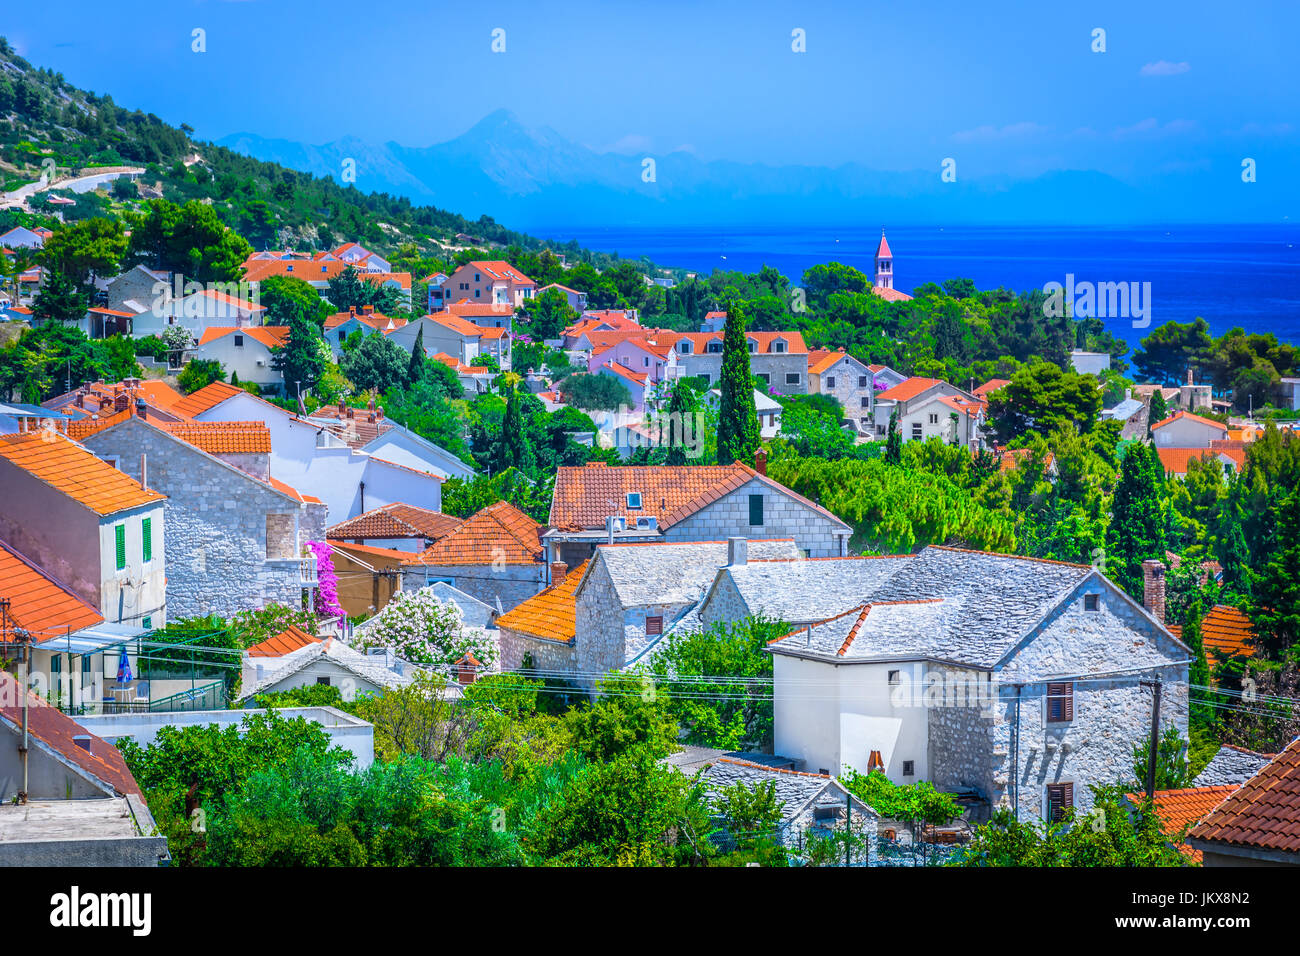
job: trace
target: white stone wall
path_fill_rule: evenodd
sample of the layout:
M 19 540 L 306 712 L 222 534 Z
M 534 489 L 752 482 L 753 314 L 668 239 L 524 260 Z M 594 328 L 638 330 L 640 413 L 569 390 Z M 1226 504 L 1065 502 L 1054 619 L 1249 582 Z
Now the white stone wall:
M 812 378 L 814 392 L 834 397 L 843 407 L 845 417 L 853 421 L 856 430 L 875 435 L 872 401 L 875 395 L 872 385 L 873 376 L 868 368 L 850 356 L 846 355 L 834 363 L 829 369 Z M 861 378 L 865 378 L 865 385 L 858 385 Z M 862 405 L 862 398 L 867 398 L 867 406 Z
M 826 516 L 755 478 L 740 488 L 666 530 L 664 539 L 671 542 L 708 541 L 724 540 L 731 536 L 741 536 L 751 539 L 770 539 L 793 538 L 798 546 L 811 557 L 831 557 L 844 555 L 849 531 Z M 762 494 L 764 498 L 764 524 L 752 527 L 749 522 L 749 498 L 750 494 Z
M 525 655 L 531 655 L 534 669 L 567 674 L 575 674 L 577 670 L 576 650 L 573 644 L 544 640 L 507 628 L 501 628 L 499 640 L 502 670 L 507 671 L 521 669 L 524 665 Z

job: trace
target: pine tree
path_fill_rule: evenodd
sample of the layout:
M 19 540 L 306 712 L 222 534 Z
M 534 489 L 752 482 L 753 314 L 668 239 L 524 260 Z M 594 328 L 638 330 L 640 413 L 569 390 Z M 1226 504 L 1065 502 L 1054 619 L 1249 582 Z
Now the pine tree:
M 1150 559 L 1163 559 L 1166 543 L 1161 491 L 1162 478 L 1158 459 L 1153 448 L 1145 443 L 1138 443 L 1130 447 L 1122 463 L 1111 509 L 1111 518 L 1106 541 L 1106 569 L 1112 580 L 1136 600 L 1141 601 L 1143 596 L 1142 561 Z
M 691 411 L 691 405 L 688 386 L 679 380 L 674 386 L 671 393 L 667 411 L 669 433 L 668 438 L 668 448 L 665 463 L 669 465 L 687 465 L 686 432 Z
M 1182 640 L 1192 651 L 1192 660 L 1189 666 L 1188 683 L 1193 687 L 1209 687 L 1210 671 L 1203 644 L 1201 631 L 1202 607 L 1199 598 L 1188 605 L 1182 627 Z M 1190 715 L 1194 724 L 1204 726 L 1213 722 L 1213 711 L 1204 698 L 1206 692 L 1193 690 Z
M 232 370 L 230 382 L 231 385 L 238 387 L 240 384 L 238 377 L 237 372 Z
M 740 302 L 728 302 L 720 377 L 721 396 L 717 434 L 717 461 L 721 466 L 739 462 L 753 465 L 754 453 L 761 445 L 745 327 L 745 315 Z
M 1277 517 L 1277 534 L 1274 540 L 1274 549 L 1259 573 L 1253 575 L 1254 611 L 1251 616 L 1257 636 L 1271 655 L 1296 660 L 1300 655 L 1300 489 L 1295 489 L 1282 501 Z
M 898 410 L 896 406 L 891 414 L 888 428 L 886 445 L 884 453 L 884 459 L 888 464 L 895 465 L 901 464 L 902 456 L 902 439 L 898 421 Z
M 419 381 L 422 375 L 426 358 L 424 347 L 423 326 L 421 322 L 412 350 L 408 372 L 408 382 L 413 385 Z
M 1167 417 L 1167 405 L 1161 389 L 1158 386 L 1151 396 L 1148 411 L 1148 427 L 1147 431 L 1149 436 L 1152 426 L 1161 422 Z

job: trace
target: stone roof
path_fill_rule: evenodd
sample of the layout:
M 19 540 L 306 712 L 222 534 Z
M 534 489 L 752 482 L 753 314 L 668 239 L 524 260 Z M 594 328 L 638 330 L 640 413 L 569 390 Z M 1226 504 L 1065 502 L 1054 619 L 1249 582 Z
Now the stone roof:
M 861 605 L 874 588 L 912 559 L 912 555 L 871 557 L 765 560 L 754 557 L 752 553 L 746 565 L 723 568 L 722 575 L 731 580 L 752 615 L 794 623 L 820 621 Z
M 1193 787 L 1202 787 L 1218 785 L 1241 785 L 1257 773 L 1261 769 L 1276 755 L 1259 753 L 1230 745 L 1225 745 L 1218 750 L 1210 761 L 1192 783 Z
M 740 784 L 752 788 L 769 783 L 774 784 L 775 797 L 780 802 L 783 822 L 791 820 L 801 812 L 828 787 L 844 793 L 842 785 L 832 776 L 786 769 L 731 756 L 722 756 L 702 768 L 702 779 L 706 792 L 712 797 L 718 797 L 724 789 Z M 865 804 L 858 806 L 855 800 L 855 810 L 876 816 Z
M 1300 853 L 1300 737 L 1285 749 L 1193 828 L 1187 836 L 1199 842 L 1199 849 L 1216 848 L 1220 845 L 1289 854 L 1293 858 Z
M 597 557 L 609 574 L 618 597 L 624 608 L 663 604 L 691 604 L 699 600 L 710 586 L 719 569 L 727 563 L 728 545 L 723 541 L 703 542 L 600 545 L 597 549 Z M 796 558 L 800 552 L 793 539 L 747 541 L 749 558 Z
M 399 673 L 387 666 L 385 656 L 372 658 L 333 638 L 309 644 L 282 656 L 280 666 L 242 691 L 241 699 L 248 699 L 281 682 L 301 671 L 314 662 L 324 659 L 336 665 L 373 685 L 386 688 L 405 686 L 413 680 L 411 676 Z

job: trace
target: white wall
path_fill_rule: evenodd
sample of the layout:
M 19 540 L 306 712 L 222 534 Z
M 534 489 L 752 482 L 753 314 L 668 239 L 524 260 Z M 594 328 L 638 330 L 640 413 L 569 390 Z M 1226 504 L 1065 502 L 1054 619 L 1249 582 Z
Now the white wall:
M 166 568 L 164 544 L 165 527 L 163 502 L 101 518 L 99 527 L 101 612 L 109 623 L 123 622 L 141 626 L 144 617 L 150 617 L 150 626 L 156 628 L 165 625 L 166 583 Z M 123 570 L 116 570 L 116 527 L 119 523 L 124 526 L 126 566 Z M 143 561 L 143 518 L 151 518 L 151 561 Z
M 284 385 L 282 375 L 272 367 L 272 357 L 270 349 L 246 333 L 232 332 L 195 349 L 193 354 L 196 358 L 220 361 L 225 369 L 227 381 L 231 372 L 237 373 L 240 382 L 249 382 L 279 390 Z M 243 346 L 235 346 L 236 337 L 242 335 Z
M 1216 424 L 1212 426 L 1184 417 L 1153 432 L 1154 441 L 1157 447 L 1178 448 L 1203 448 L 1208 446 L 1211 440 L 1227 439 L 1227 427 Z

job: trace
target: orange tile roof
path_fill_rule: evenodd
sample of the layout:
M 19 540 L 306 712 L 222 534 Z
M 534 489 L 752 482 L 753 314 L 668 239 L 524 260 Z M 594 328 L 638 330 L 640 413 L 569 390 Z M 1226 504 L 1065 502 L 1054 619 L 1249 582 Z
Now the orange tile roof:
M 294 625 L 290 625 L 287 629 L 246 649 L 249 657 L 280 657 L 315 643 L 319 643 L 321 639 L 306 633 Z
M 1300 737 L 1199 822 L 1187 836 L 1194 839 L 1250 848 L 1300 854 Z
M 383 558 L 392 560 L 399 564 L 409 562 L 413 556 L 412 552 L 403 550 L 358 544 L 344 540 L 331 540 L 329 545 L 333 548 L 348 554 L 353 552 L 373 558 Z
M 226 327 L 210 326 L 204 330 L 197 344 L 201 347 L 227 335 L 235 333 L 244 334 L 268 348 L 284 347 L 288 342 L 290 330 L 288 326 L 248 326 Z
M 447 536 L 463 524 L 464 520 L 436 511 L 398 502 L 384 505 L 338 523 L 326 530 L 327 539 L 384 538 L 426 538 L 436 540 Z
M 109 515 L 143 505 L 164 501 L 166 496 L 144 488 L 128 475 L 97 457 L 81 446 L 56 433 L 41 432 L 0 435 L 0 456 L 99 515 Z
M 1202 853 L 1182 843 L 1181 839 L 1187 829 L 1198 822 L 1239 789 L 1236 784 L 1178 789 L 1158 790 L 1152 795 L 1156 813 L 1160 819 L 1163 832 L 1172 839 L 1179 840 L 1179 850 L 1198 863 L 1202 860 Z M 1142 801 L 1143 794 L 1129 793 L 1127 798 L 1136 805 Z
M 497 627 L 514 631 L 533 637 L 572 644 L 576 636 L 576 590 L 590 562 L 583 562 L 580 566 L 570 571 L 560 584 L 554 585 L 526 600 L 498 618 L 496 622 Z
M 876 397 L 880 400 L 893 401 L 907 401 L 917 396 L 935 385 L 942 384 L 942 380 L 922 377 L 912 377 L 889 389 L 883 391 Z
M 896 289 L 874 286 L 870 289 L 871 293 L 887 301 L 910 301 L 913 297 Z
M 506 279 L 514 283 L 523 284 L 535 284 L 532 280 L 504 260 L 491 260 L 489 261 L 471 261 L 467 264 L 482 272 L 486 272 L 494 278 Z
M 255 421 L 213 422 L 198 422 L 189 421 L 159 426 L 182 440 L 210 454 L 271 454 L 271 432 L 265 422 Z
M 1225 457 L 1233 461 L 1237 470 L 1245 466 L 1245 450 L 1236 448 L 1176 448 L 1156 447 L 1156 452 L 1164 471 L 1176 475 L 1186 475 L 1190 462 L 1194 459 Z
M 333 314 L 326 318 L 323 327 L 327 331 L 338 327 L 354 319 L 360 323 L 377 330 L 384 330 L 402 328 L 408 321 L 403 318 L 391 318 L 379 312 L 355 312 L 347 311 Z
M 973 402 L 958 396 L 942 396 L 937 401 L 949 407 L 972 418 L 976 418 L 986 406 L 986 403 L 977 401 Z
M 646 374 L 629 369 L 619 364 L 612 362 L 607 362 L 603 365 L 597 368 L 597 372 L 608 370 L 640 386 L 646 385 L 647 376 Z
M 66 432 L 69 438 L 80 443 L 92 435 L 125 421 L 134 415 L 134 410 L 130 408 L 102 417 L 95 413 L 69 423 Z
M 225 382 L 214 382 L 197 390 L 174 404 L 170 409 L 172 413 L 183 418 L 192 418 L 213 408 L 236 395 L 247 394 L 243 389 Z
M 10 600 L 8 615 L 10 629 L 16 626 L 30 632 L 36 641 L 62 633 L 68 629 L 75 631 L 101 623 L 104 619 L 100 613 L 19 553 L 0 542 L 0 597 Z M 11 631 L 0 631 L 0 643 L 13 636 Z
M 478 338 L 482 336 L 485 330 L 453 313 L 445 312 L 428 314 L 424 317 L 442 326 L 463 336 Z
M 656 517 L 661 529 L 667 528 L 699 511 L 755 478 L 813 509 L 838 524 L 844 524 L 824 509 L 775 481 L 740 463 L 724 466 L 631 466 L 609 467 L 600 462 L 577 467 L 558 468 L 549 520 L 552 526 L 564 530 L 603 528 L 607 516 Z M 641 508 L 628 508 L 626 496 L 630 493 L 641 494 Z
M 977 387 L 972 393 L 975 397 L 983 399 L 987 397 L 989 393 L 996 391 L 1010 384 L 1010 380 L 994 378 Z
M 323 504 L 322 500 L 315 496 L 303 494 L 291 486 L 273 477 L 268 475 L 264 482 L 276 490 L 302 503 L 308 503 Z
M 1253 625 L 1248 617 L 1236 607 L 1217 605 L 1206 614 L 1201 623 L 1202 642 L 1211 663 L 1215 660 L 1209 656 L 1212 651 L 1223 657 L 1239 656 L 1249 657 L 1255 654 Z
M 1228 432 L 1227 426 L 1222 423 L 1196 415 L 1186 411 L 1179 411 L 1173 415 L 1151 426 L 1151 432 L 1182 419 L 1187 419 L 1195 422 L 1213 427 Z
M 821 374 L 827 371 L 843 358 L 852 358 L 843 348 L 836 350 L 812 350 L 809 354 L 809 374 Z
M 465 302 L 459 302 L 447 306 L 443 311 L 459 316 L 492 316 L 503 317 L 512 316 L 514 311 L 512 306 L 504 304 Z
M 469 518 L 458 528 L 412 559 L 412 563 L 430 566 L 487 565 L 503 562 L 508 565 L 528 565 L 540 562 L 545 551 L 541 543 L 542 526 L 507 502 L 502 501 L 485 508 Z

